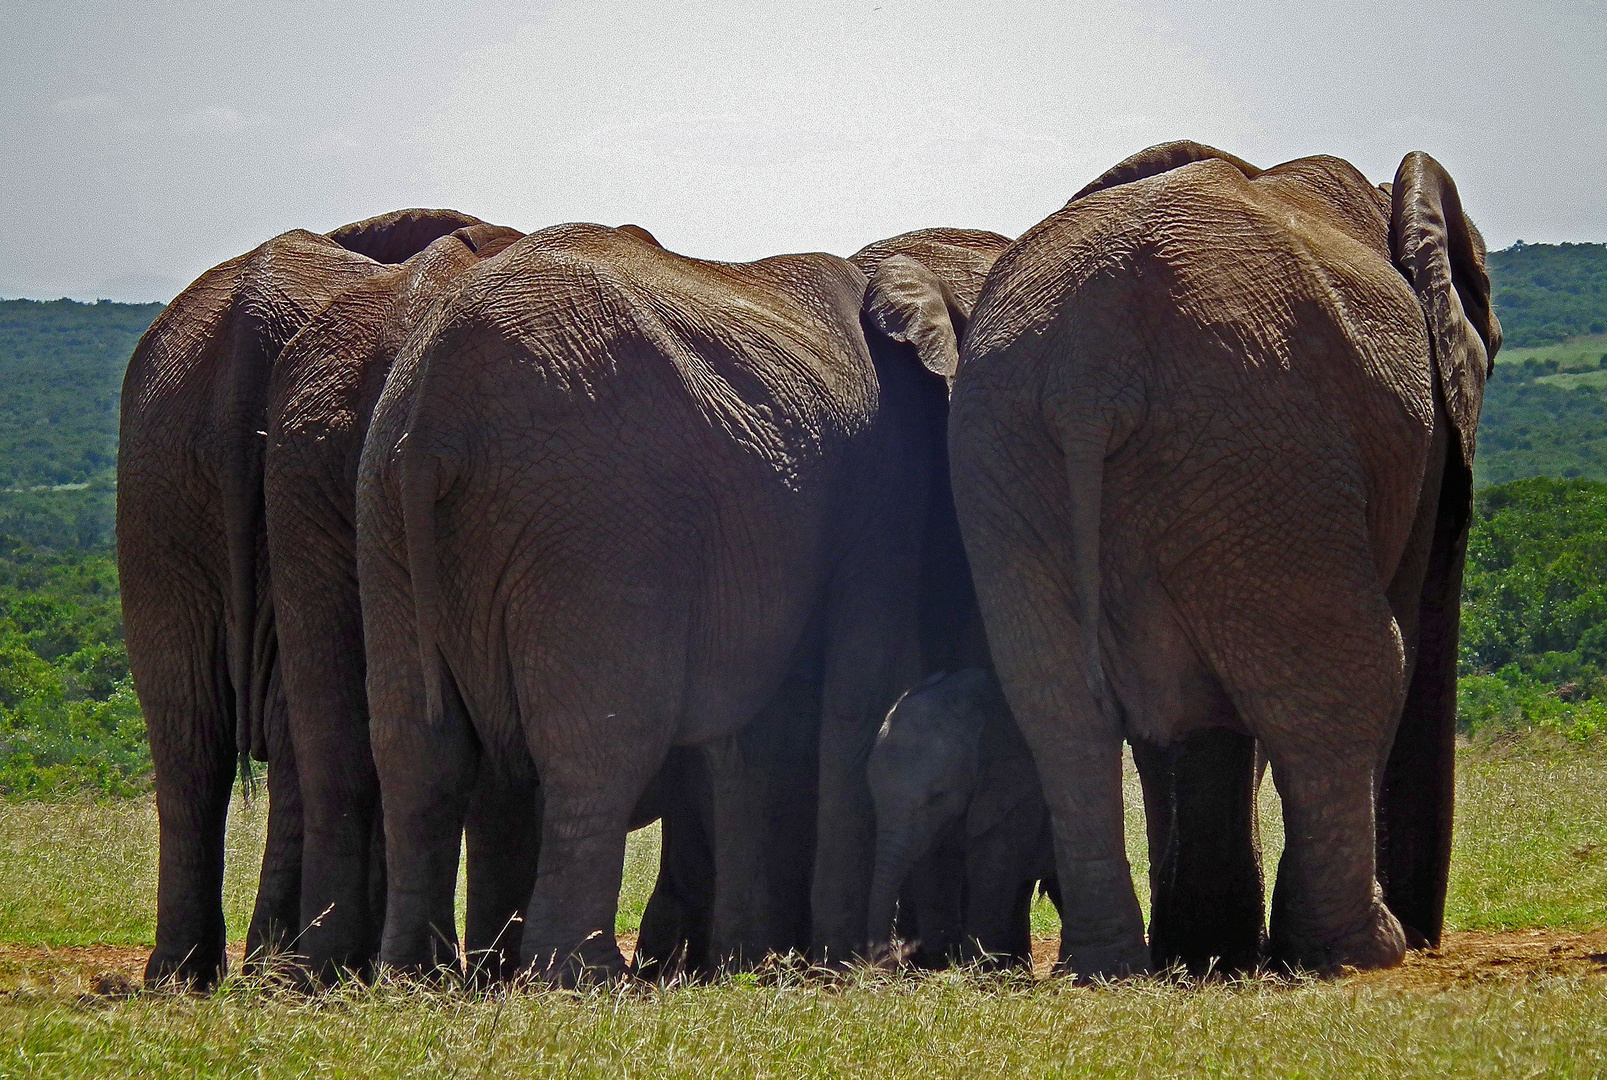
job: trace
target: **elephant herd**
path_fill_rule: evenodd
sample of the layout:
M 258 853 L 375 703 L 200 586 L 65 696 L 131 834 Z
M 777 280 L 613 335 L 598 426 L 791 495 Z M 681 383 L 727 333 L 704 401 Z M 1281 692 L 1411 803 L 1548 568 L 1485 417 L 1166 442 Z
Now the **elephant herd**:
M 247 961 L 286 960 L 310 982 L 388 970 L 558 982 L 712 974 L 794 950 L 825 966 L 864 960 L 1030 962 L 1029 907 L 1041 887 L 1062 911 L 1060 970 L 1080 978 L 1277 963 L 1322 971 L 1391 965 L 1441 933 L 1450 841 L 1458 607 L 1482 386 L 1500 342 L 1480 239 L 1443 168 L 1417 152 L 1381 187 L 1338 158 L 1311 157 L 1264 170 L 1198 143 L 1166 143 L 1121 162 L 1016 241 L 981 230 L 925 229 L 873 244 L 848 259 L 814 253 L 722 264 L 672 254 L 641 227 L 568 224 L 524 234 L 451 211 L 404 210 L 321 234 L 293 230 L 205 273 L 163 312 L 137 346 L 123 386 L 117 534 L 128 648 L 153 752 L 160 839 L 157 941 L 145 979 L 211 986 L 224 971 L 223 830 L 235 774 L 267 761 L 268 830 Z M 661 868 L 630 966 L 613 933 L 628 830 L 662 820 Z M 1146 933 L 1124 850 L 1122 744 L 1139 768 L 1150 849 L 1151 920 Z M 1264 764 L 1281 795 L 1287 838 L 1267 918 L 1254 807 Z M 453 909 L 461 857 L 468 909 L 461 941 Z

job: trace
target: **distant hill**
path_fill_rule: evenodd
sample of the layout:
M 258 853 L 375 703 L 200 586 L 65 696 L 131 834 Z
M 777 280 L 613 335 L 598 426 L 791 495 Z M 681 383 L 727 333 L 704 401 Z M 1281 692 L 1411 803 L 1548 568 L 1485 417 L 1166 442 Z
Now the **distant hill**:
M 11 489 L 82 483 L 112 474 L 116 463 L 117 407 L 123 373 L 136 341 L 162 309 L 160 304 L 130 305 L 106 302 L 83 304 L 68 300 L 49 301 L 0 300 L 0 488 Z
M 1512 247 L 1491 253 L 1487 259 L 1497 313 L 1502 322 L 1507 345 L 1516 348 L 1559 343 L 1576 336 L 1607 333 L 1607 244 L 1524 244 L 1520 241 Z
M 51 550 L 109 551 L 113 539 L 118 403 L 124 369 L 139 337 L 163 307 L 159 304 L 78 303 L 70 300 L 49 301 L 0 300 L 0 545 L 9 538 Z
M 1475 485 L 1479 487 L 1535 476 L 1607 481 L 1607 380 L 1607 370 L 1597 369 L 1598 358 L 1588 357 L 1592 367 L 1558 371 L 1555 359 L 1524 358 L 1510 361 L 1503 352 L 1486 387 L 1475 462 Z M 1595 350 L 1598 356 L 1607 351 L 1606 345 Z
M 1503 328 L 1504 346 L 1486 391 L 1475 470 L 1475 481 L 1480 487 L 1539 475 L 1607 481 L 1607 244 L 1518 245 L 1488 255 L 1494 302 Z

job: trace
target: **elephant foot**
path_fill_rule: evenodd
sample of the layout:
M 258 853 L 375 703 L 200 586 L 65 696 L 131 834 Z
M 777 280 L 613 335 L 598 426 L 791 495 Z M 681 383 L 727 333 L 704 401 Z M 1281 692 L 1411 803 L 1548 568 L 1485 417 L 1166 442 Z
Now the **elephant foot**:
M 1264 961 L 1265 938 L 1258 926 L 1252 934 L 1241 927 L 1229 933 L 1199 935 L 1181 942 L 1176 934 L 1158 941 L 1152 929 L 1152 963 L 1155 971 L 1174 971 L 1181 967 L 1192 979 L 1236 974 L 1256 970 Z
M 323 921 L 316 920 L 304 930 L 293 946 L 281 952 L 277 958 L 282 962 L 294 965 L 298 975 L 310 986 L 327 987 L 356 977 L 366 983 L 373 981 L 378 945 L 375 936 L 366 926 L 328 925 L 327 911 Z M 451 964 L 452 951 L 438 949 L 431 959 L 438 963 L 444 959 Z
M 299 985 L 305 981 L 301 977 L 305 959 L 292 953 L 294 941 L 287 925 L 277 920 L 255 921 L 248 930 L 242 970 L 247 977 L 258 979 L 288 974 L 292 981 Z
M 182 953 L 158 947 L 150 956 L 144 974 L 144 984 L 147 989 L 206 991 L 216 986 L 226 973 L 227 957 L 221 945 L 213 948 L 192 948 Z
M 866 963 L 870 958 L 865 953 L 866 944 L 854 945 L 849 940 L 835 939 L 818 939 L 813 942 L 808 952 L 811 965 L 818 972 L 845 973 Z M 866 939 L 860 938 L 861 943 Z
M 1062 942 L 1061 956 L 1056 966 L 1056 974 L 1070 976 L 1080 985 L 1101 980 L 1122 979 L 1151 974 L 1150 949 L 1141 937 L 1138 940 L 1102 945 L 1087 945 Z
M 461 961 L 456 948 L 436 938 L 430 943 L 434 946 L 413 950 L 403 950 L 393 947 L 382 948 L 378 970 L 391 979 L 434 987 L 441 987 L 459 982 L 463 975 Z
M 959 953 L 953 962 L 964 964 L 983 972 L 992 973 L 1000 973 L 1018 970 L 1030 970 L 1032 966 L 1031 952 L 989 951 L 973 943 Z
M 1363 925 L 1358 929 L 1339 935 L 1324 935 L 1319 932 L 1273 927 L 1272 956 L 1280 965 L 1294 971 L 1307 971 L 1326 976 L 1338 975 L 1346 968 L 1364 971 L 1393 967 L 1401 963 L 1407 950 L 1407 938 L 1400 923 L 1379 898 L 1375 897 Z
M 895 970 L 907 966 L 921 968 L 930 966 L 923 962 L 926 958 L 920 947 L 920 943 L 895 939 L 890 941 L 870 942 L 863 953 L 866 963 L 873 967 L 885 970 Z
M 372 958 L 361 953 L 333 955 L 317 955 L 309 953 L 304 955 L 282 954 L 276 958 L 276 971 L 287 975 L 296 986 L 311 990 L 331 987 L 350 980 L 372 983 L 375 973 L 375 963 Z
M 458 965 L 444 963 L 434 964 L 393 964 L 382 960 L 375 967 L 375 979 L 430 990 L 441 990 L 461 985 L 464 973 Z
M 494 986 L 512 981 L 520 972 L 519 958 L 500 949 L 476 951 L 467 953 L 467 975 L 469 986 L 480 991 L 488 990 Z
M 613 936 L 599 931 L 577 946 L 558 947 L 537 945 L 532 949 L 527 943 L 526 952 L 531 958 L 527 966 L 532 978 L 545 985 L 565 989 L 617 984 L 628 975 L 628 967 Z

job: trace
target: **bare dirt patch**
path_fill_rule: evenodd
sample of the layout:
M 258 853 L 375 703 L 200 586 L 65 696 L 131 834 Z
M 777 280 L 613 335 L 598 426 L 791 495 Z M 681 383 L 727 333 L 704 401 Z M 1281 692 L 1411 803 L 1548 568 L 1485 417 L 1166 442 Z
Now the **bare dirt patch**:
M 110 991 L 139 985 L 150 949 L 142 946 L 97 945 L 78 947 L 58 947 L 0 944 L 0 991 L 9 992 L 18 990 L 78 994 L 94 991 Z
M 1497 932 L 1447 932 L 1439 949 L 1409 953 L 1405 963 L 1394 969 L 1349 976 L 1343 981 L 1404 989 L 1436 989 L 1489 981 L 1528 980 L 1557 976 L 1594 976 L 1607 978 L 1607 929 L 1576 931 L 1541 929 Z
M 1445 933 L 1440 949 L 1410 952 L 1402 965 L 1388 970 L 1345 975 L 1338 983 L 1410 990 L 1433 990 L 1499 980 L 1526 980 L 1552 976 L 1607 976 L 1607 927 L 1584 932 L 1543 929 L 1494 932 L 1466 931 Z M 1049 975 L 1058 954 L 1058 938 L 1035 938 L 1033 948 L 1035 973 L 1041 977 Z

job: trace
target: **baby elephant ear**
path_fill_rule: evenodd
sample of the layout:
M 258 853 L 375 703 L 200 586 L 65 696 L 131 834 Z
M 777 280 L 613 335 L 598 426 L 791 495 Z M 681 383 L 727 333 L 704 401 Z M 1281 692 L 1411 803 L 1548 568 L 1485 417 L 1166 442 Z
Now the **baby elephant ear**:
M 1411 284 L 1422 305 L 1448 413 L 1460 439 L 1464 463 L 1471 467 L 1484 386 L 1501 342 L 1501 328 L 1491 306 L 1489 280 L 1484 264 L 1485 244 L 1463 212 L 1455 184 L 1437 160 L 1416 151 L 1403 159 L 1392 185 L 1391 244 L 1395 263 Z
M 882 261 L 871 277 L 862 311 L 873 326 L 891 340 L 913 346 L 923 366 L 936 375 L 952 380 L 957 370 L 959 358 L 958 344 L 969 318 L 969 312 L 938 275 L 917 260 L 903 255 L 890 255 Z

